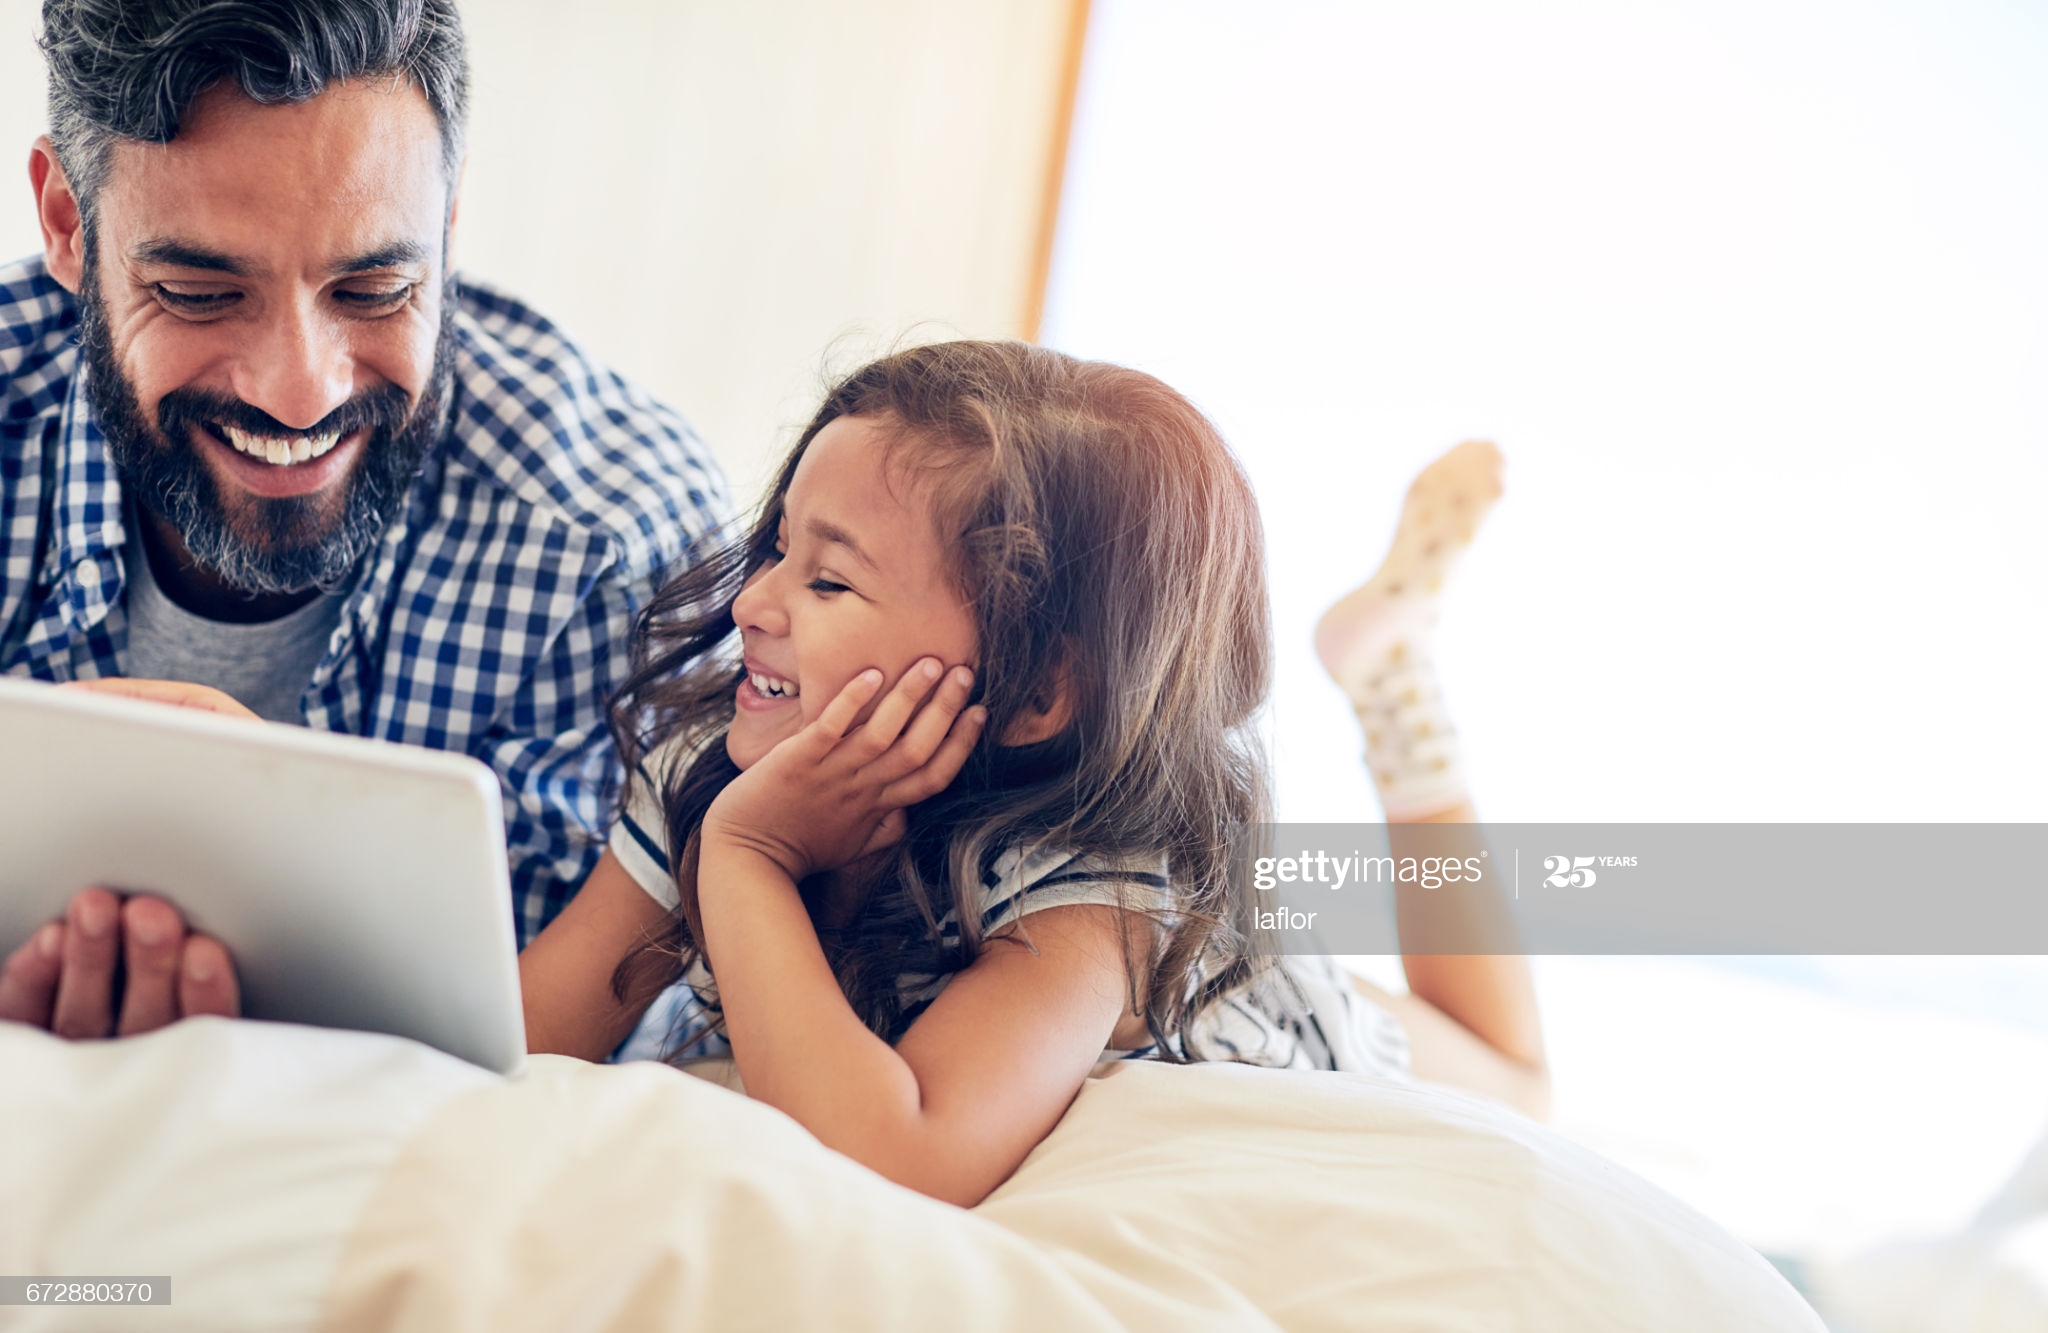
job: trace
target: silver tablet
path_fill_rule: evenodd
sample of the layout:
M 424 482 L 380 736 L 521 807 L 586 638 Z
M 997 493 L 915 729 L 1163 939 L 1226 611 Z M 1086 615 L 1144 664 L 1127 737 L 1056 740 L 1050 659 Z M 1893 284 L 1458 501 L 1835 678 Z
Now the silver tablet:
M 489 1069 L 511 1074 L 523 1065 L 525 1044 L 498 781 L 486 766 L 465 757 L 12 679 L 0 679 L 0 958 L 11 952 L 88 885 L 160 895 L 180 907 L 194 926 L 220 938 L 236 959 L 245 1015 L 255 1018 L 379 1032 L 412 1038 Z

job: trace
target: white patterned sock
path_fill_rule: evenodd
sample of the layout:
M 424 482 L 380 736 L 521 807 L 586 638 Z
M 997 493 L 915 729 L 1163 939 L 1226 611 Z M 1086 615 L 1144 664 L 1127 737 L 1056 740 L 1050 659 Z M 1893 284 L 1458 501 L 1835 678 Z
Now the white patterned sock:
M 1439 595 L 1450 570 L 1476 534 L 1479 523 L 1501 493 L 1502 456 L 1490 442 L 1470 441 L 1455 447 L 1425 468 L 1409 489 L 1392 547 L 1376 574 L 1325 612 L 1315 631 L 1316 649 L 1324 667 L 1352 702 L 1366 738 L 1366 759 L 1388 819 L 1412 819 L 1454 808 L 1469 799 L 1455 733 L 1441 699 L 1431 650 Z

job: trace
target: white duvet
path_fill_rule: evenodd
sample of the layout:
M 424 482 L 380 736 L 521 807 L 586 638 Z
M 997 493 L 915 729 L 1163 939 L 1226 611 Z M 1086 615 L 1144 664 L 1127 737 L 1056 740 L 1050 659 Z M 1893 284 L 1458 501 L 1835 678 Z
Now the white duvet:
M 199 1019 L 140 1040 L 76 1045 L 0 1024 L 0 1275 L 172 1277 L 169 1308 L 82 1311 L 0 1306 L 0 1328 L 540 1330 L 655 1329 L 1241 1329 L 1820 1330 L 1820 1323 L 1767 1263 L 1717 1227 L 1625 1171 L 1520 1118 L 1448 1092 L 1345 1075 L 1127 1063 L 1089 1081 L 1060 1127 L 986 1204 L 968 1213 L 910 1194 L 823 1148 L 788 1118 L 712 1083 L 655 1065 L 604 1067 L 545 1056 L 508 1081 L 396 1038 Z

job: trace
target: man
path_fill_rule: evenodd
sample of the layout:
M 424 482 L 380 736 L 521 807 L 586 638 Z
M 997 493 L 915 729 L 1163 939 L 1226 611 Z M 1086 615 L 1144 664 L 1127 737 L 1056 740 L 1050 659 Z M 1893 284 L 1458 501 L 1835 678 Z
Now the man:
M 728 506 L 719 472 L 685 422 L 598 366 L 518 301 L 453 276 L 449 262 L 461 169 L 467 75 L 454 0 L 45 0 L 42 42 L 50 72 L 51 133 L 33 146 L 29 170 L 46 244 L 43 257 L 0 269 L 0 672 L 60 681 L 134 675 L 210 684 L 274 720 L 466 753 L 492 766 L 504 785 L 516 924 L 523 944 L 559 911 L 599 856 L 617 776 L 602 707 L 625 667 L 628 624 L 661 573 L 722 521 Z M 117 956 L 132 977 L 176 976 L 184 925 L 163 904 L 97 893 L 73 902 L 58 959 L 25 946 L 0 975 L 0 1013 L 91 1036 L 131 1027 L 107 1002 Z M 192 1010 L 173 981 L 149 1005 Z

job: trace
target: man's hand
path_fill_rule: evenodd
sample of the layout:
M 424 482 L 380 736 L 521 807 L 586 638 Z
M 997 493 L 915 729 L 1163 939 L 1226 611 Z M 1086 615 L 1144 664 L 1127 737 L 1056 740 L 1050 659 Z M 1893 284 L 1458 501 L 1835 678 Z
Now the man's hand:
M 84 889 L 72 899 L 64 920 L 47 923 L 0 966 L 0 1020 L 26 1023 L 71 1039 L 92 1039 L 145 1033 L 189 1016 L 208 1014 L 232 1017 L 239 1015 L 239 992 L 231 957 L 217 940 L 190 930 L 178 911 L 162 899 L 137 895 L 124 901 L 106 889 Z
M 224 716 L 261 720 L 257 714 L 224 692 L 207 686 L 183 682 L 117 677 L 109 677 L 94 680 L 66 682 L 60 688 L 72 689 L 118 695 L 211 712 Z

